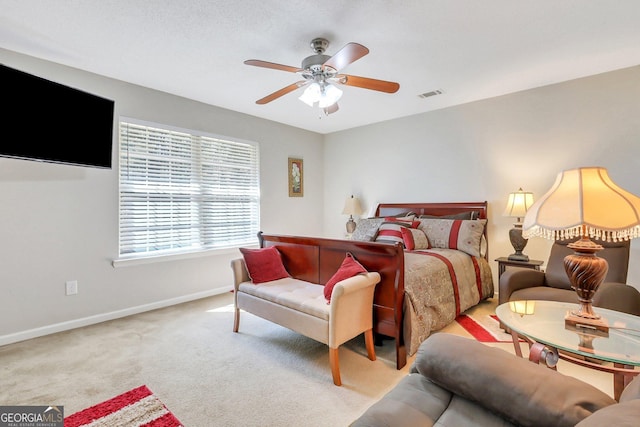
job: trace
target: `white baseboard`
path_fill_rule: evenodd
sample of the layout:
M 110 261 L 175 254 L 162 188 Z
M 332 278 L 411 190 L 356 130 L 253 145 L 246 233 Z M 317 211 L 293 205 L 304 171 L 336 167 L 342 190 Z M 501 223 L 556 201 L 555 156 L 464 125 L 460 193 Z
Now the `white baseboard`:
M 211 290 L 182 296 L 170 299 L 101 314 L 72 320 L 23 331 L 0 336 L 0 346 L 14 343 L 51 334 L 120 318 L 140 313 L 183 303 L 229 292 L 233 289 L 230 288 L 220 288 Z

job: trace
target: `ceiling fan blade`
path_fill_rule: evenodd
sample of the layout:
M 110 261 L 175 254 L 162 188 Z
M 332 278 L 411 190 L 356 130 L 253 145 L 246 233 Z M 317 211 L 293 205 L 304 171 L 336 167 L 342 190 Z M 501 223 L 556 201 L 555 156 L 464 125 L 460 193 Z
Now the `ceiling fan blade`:
M 326 116 L 327 115 L 337 112 L 339 109 L 337 102 L 327 107 L 326 107 L 323 109 Z
M 260 67 L 273 69 L 285 71 L 294 73 L 304 71 L 297 67 L 289 66 L 270 62 L 251 59 L 253 60 L 248 60 L 244 61 L 244 64 L 249 65 Z
M 400 86 L 399 83 L 387 81 L 369 78 L 343 74 L 336 76 L 338 82 L 345 85 L 358 87 L 373 90 L 389 93 L 394 93 L 398 91 Z
M 369 53 L 369 49 L 359 43 L 350 42 L 324 63 L 323 66 L 327 66 L 332 68 L 337 71 L 338 71 Z
M 256 101 L 256 104 L 262 105 L 270 102 L 297 89 L 303 86 L 308 83 L 305 81 L 299 81 L 283 88 L 270 94 L 263 98 Z

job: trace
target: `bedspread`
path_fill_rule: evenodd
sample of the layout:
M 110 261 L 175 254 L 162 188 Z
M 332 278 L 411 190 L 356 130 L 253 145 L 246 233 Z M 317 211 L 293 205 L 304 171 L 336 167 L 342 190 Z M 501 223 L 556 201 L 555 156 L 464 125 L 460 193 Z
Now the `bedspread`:
M 403 332 L 408 355 L 413 355 L 421 344 L 432 332 L 440 329 L 452 322 L 461 313 L 485 299 L 493 296 L 494 290 L 491 268 L 485 258 L 471 256 L 462 251 L 451 249 L 430 249 L 422 251 L 405 251 L 405 279 L 404 319 Z

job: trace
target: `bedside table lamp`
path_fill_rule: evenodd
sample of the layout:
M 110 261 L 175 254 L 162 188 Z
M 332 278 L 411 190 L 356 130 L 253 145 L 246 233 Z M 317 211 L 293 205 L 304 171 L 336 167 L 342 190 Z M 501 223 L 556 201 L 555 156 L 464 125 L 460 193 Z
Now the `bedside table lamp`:
M 518 191 L 510 193 L 505 211 L 503 212 L 503 216 L 513 217 L 517 218 L 516 223 L 513 224 L 514 226 L 509 232 L 510 241 L 515 251 L 514 253 L 508 256 L 508 260 L 521 261 L 529 261 L 529 257 L 522 252 L 527 244 L 528 240 L 522 236 L 522 225 L 521 220 L 533 203 L 533 193 L 524 191 L 520 187 Z
M 581 239 L 567 246 L 576 252 L 565 257 L 564 266 L 573 288 L 577 293 L 579 301 L 579 308 L 568 313 L 565 319 L 565 327 L 598 333 L 608 334 L 608 323 L 593 311 L 592 302 L 593 297 L 606 276 L 608 269 L 607 261 L 595 255 L 604 248 L 589 238 L 596 238 L 603 241 L 625 240 L 640 237 L 640 198 L 617 186 L 610 178 L 606 169 L 601 167 L 584 167 L 560 172 L 552 188 L 529 209 L 524 217 L 523 230 L 524 237 L 538 236 L 554 240 L 563 240 L 578 237 Z
M 347 198 L 342 214 L 350 216 L 346 224 L 347 233 L 353 233 L 356 228 L 356 224 L 353 219 L 353 215 L 361 215 L 363 211 L 362 210 L 359 199 L 353 196 Z

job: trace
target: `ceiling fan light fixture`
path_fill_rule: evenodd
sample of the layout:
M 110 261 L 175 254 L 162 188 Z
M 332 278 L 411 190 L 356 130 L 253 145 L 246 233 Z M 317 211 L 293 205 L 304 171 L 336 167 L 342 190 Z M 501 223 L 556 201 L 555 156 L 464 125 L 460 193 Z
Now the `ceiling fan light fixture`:
M 303 93 L 298 99 L 313 108 L 314 103 L 318 102 L 321 96 L 321 89 L 319 83 L 313 82 L 305 89 Z
M 328 107 L 334 104 L 342 97 L 343 91 L 335 86 L 331 84 L 327 84 L 321 94 L 319 101 L 319 107 L 324 108 Z
M 316 82 L 312 82 L 304 91 L 302 95 L 298 98 L 304 103 L 312 107 L 316 105 L 320 108 L 326 108 L 336 103 L 341 98 L 343 91 L 335 86 L 324 82 L 320 83 Z

